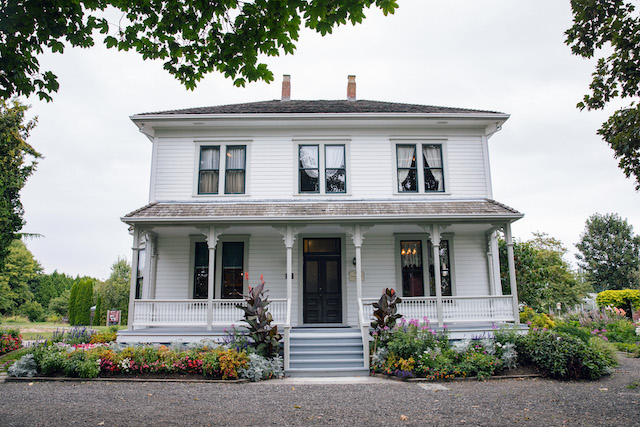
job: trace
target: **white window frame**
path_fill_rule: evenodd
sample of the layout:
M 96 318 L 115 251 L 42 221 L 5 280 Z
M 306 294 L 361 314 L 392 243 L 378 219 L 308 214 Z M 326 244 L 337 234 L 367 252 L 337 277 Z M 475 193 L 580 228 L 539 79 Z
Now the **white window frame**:
M 393 195 L 410 196 L 431 196 L 450 195 L 450 187 L 448 153 L 448 140 L 440 138 L 391 138 L 391 147 L 393 162 L 392 161 L 393 191 Z M 426 191 L 424 176 L 424 164 L 422 152 L 423 145 L 441 145 L 443 177 L 444 183 L 444 191 Z M 416 148 L 416 175 L 418 192 L 399 192 L 397 147 L 402 145 L 414 145 Z
M 321 139 L 294 139 L 294 153 L 293 157 L 294 161 L 294 169 L 295 179 L 293 185 L 293 194 L 297 196 L 307 197 L 320 196 L 325 196 L 338 197 L 351 195 L 351 180 L 350 144 L 351 140 L 342 138 L 330 139 L 332 138 L 323 138 Z M 325 146 L 336 146 L 338 145 L 344 146 L 345 164 L 345 192 L 326 192 L 326 175 Z M 319 192 L 300 192 L 300 181 L 299 154 L 300 146 L 311 146 L 313 145 L 318 146 L 319 156 L 318 168 Z
M 194 141 L 195 148 L 194 163 L 194 174 L 192 196 L 196 198 L 245 197 L 250 195 L 250 174 L 251 140 L 243 139 L 232 139 L 227 138 L 223 139 L 207 139 Z M 198 192 L 199 188 L 200 163 L 201 149 L 210 146 L 213 147 L 219 147 L 220 153 L 219 167 L 218 192 L 214 194 L 202 194 Z M 245 174 L 244 193 L 225 193 L 226 177 L 226 155 L 228 147 L 237 147 L 240 146 L 245 146 Z

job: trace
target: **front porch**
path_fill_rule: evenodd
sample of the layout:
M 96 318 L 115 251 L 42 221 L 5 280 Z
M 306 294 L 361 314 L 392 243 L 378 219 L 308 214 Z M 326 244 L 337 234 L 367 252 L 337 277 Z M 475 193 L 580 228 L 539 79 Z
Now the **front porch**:
M 465 331 L 462 335 L 490 333 L 494 325 L 519 321 L 510 224 L 522 215 L 492 201 L 474 202 L 382 204 L 378 203 L 346 203 L 335 205 L 296 203 L 278 205 L 277 211 L 271 205 L 249 204 L 243 207 L 221 204 L 150 205 L 123 218 L 132 226 L 133 242 L 132 276 L 128 331 L 119 335 L 120 342 L 143 342 L 198 341 L 197 336 L 223 338 L 223 329 L 242 325 L 241 296 L 263 276 L 271 303 L 269 309 L 284 338 L 285 369 L 289 368 L 291 332 L 294 327 L 347 328 L 357 331 L 364 358 L 362 369 L 368 367 L 368 345 L 373 306 L 385 288 L 394 288 L 403 300 L 398 311 L 408 319 L 429 320 L 432 328 Z M 504 229 L 508 249 L 511 295 L 502 295 L 498 255 L 497 232 Z

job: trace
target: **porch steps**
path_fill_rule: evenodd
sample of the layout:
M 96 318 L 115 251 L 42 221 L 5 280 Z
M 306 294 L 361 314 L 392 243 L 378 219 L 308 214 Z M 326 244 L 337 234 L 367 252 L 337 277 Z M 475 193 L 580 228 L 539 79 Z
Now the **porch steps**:
M 290 344 L 289 361 L 290 367 L 286 372 L 288 376 L 303 377 L 336 376 L 366 376 L 370 372 L 364 366 L 362 339 L 360 330 L 351 328 L 292 328 L 290 336 Z

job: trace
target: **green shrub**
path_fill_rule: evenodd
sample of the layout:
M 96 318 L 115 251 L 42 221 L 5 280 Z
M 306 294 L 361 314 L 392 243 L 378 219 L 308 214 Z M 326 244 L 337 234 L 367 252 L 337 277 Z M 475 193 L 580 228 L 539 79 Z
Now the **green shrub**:
M 76 304 L 78 296 L 79 286 L 78 280 L 73 283 L 70 293 L 68 306 L 69 314 L 68 312 L 69 321 L 70 325 L 76 325 Z
M 594 347 L 591 342 L 587 343 L 576 337 L 563 333 L 548 331 L 531 332 L 525 337 L 523 349 L 532 362 L 541 369 L 547 372 L 550 377 L 560 379 L 597 379 L 608 373 L 613 366 L 607 356 L 603 354 L 599 349 Z
M 572 322 L 557 322 L 555 330 L 557 332 L 563 332 L 581 339 L 582 341 L 587 342 L 591 339 L 592 335 L 590 331 L 586 328 L 580 326 L 576 320 Z
M 599 337 L 593 336 L 589 341 L 589 345 L 601 355 L 605 360 L 608 365 L 612 367 L 618 365 L 618 361 L 615 346 L 610 343 Z
M 547 314 L 535 312 L 532 308 L 528 307 L 524 307 L 523 311 L 520 314 L 520 322 L 525 323 L 531 327 L 543 329 L 543 328 L 550 329 L 554 328 L 556 326 L 554 321 Z
M 640 338 L 636 335 L 635 330 L 635 325 L 630 321 L 626 319 L 611 323 L 606 326 L 606 332 L 605 334 L 609 341 L 616 342 L 631 343 L 635 343 L 636 341 L 640 341 Z
M 56 313 L 54 313 L 45 317 L 45 321 L 51 323 L 61 323 L 62 319 L 62 316 Z
M 44 320 L 45 315 L 44 310 L 40 303 L 33 301 L 28 301 L 23 303 L 20 309 L 21 314 L 25 315 L 31 322 L 40 322 Z
M 82 378 L 95 378 L 99 376 L 100 370 L 100 366 L 95 359 L 86 357 L 86 358 L 77 363 L 77 368 L 78 376 Z
M 597 294 L 596 301 L 599 307 L 603 308 L 609 306 L 625 310 L 630 316 L 632 305 L 635 311 L 640 311 L 640 290 L 630 289 L 625 289 L 621 290 L 607 290 Z
M 640 358 L 640 344 L 636 343 L 632 344 L 626 343 L 621 343 L 615 342 L 611 344 L 619 351 L 625 352 L 634 357 L 639 358 Z
M 41 372 L 46 375 L 53 375 L 63 372 L 67 356 L 66 352 L 57 352 L 53 351 L 43 355 L 41 359 L 39 364 Z

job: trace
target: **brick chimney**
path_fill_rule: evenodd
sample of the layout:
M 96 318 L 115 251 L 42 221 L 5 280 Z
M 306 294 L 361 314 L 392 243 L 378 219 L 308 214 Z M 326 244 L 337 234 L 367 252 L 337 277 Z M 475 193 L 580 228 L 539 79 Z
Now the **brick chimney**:
M 349 75 L 348 77 L 347 98 L 348 101 L 356 101 L 356 88 L 355 75 Z
M 282 88 L 282 97 L 281 101 L 290 101 L 291 97 L 291 92 L 290 75 L 283 75 Z

